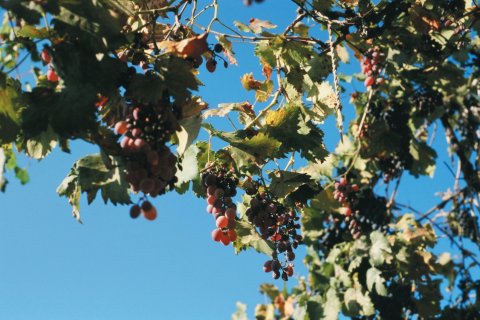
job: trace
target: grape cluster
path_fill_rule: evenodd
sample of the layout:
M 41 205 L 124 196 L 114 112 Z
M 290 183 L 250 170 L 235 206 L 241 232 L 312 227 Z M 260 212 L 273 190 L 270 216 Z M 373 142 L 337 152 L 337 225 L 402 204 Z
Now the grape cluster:
M 146 195 L 154 197 L 165 193 L 167 188 L 173 188 L 177 180 L 175 176 L 177 159 L 166 144 L 169 141 L 172 134 L 177 128 L 177 121 L 172 110 L 172 105 L 168 102 L 162 102 L 157 105 L 145 104 L 133 101 L 127 104 L 126 115 L 123 120 L 117 121 L 114 127 L 115 132 L 122 136 L 120 143 L 126 162 L 126 173 L 125 177 L 133 192 L 142 192 Z M 132 217 L 137 216 L 138 209 L 135 207 Z M 147 208 L 149 202 L 144 203 Z
M 143 200 L 138 204 L 134 204 L 130 209 L 130 215 L 132 219 L 136 219 L 137 218 L 141 215 L 143 215 L 146 219 L 151 221 L 156 219 L 157 215 L 157 211 L 155 207 L 151 203 L 151 202 L 147 200 Z
M 412 139 L 414 138 L 411 130 L 408 125 L 409 113 L 411 106 L 407 105 L 399 105 L 394 103 L 385 107 L 381 115 L 382 119 L 388 127 L 388 131 L 394 136 L 398 137 L 399 139 L 395 147 L 396 149 L 391 151 L 388 155 L 379 158 L 378 166 L 384 174 L 384 181 L 387 182 L 394 178 L 398 177 L 404 169 L 411 169 L 413 162 L 413 158 L 410 152 L 410 147 Z
M 347 228 L 343 218 L 331 215 L 329 215 L 327 219 L 325 219 L 323 231 L 321 236 L 319 239 L 319 244 L 323 247 L 329 250 L 334 246 L 339 243 L 343 242 L 345 237 L 346 231 Z M 327 217 L 327 212 L 323 210 L 322 214 Z
M 379 222 L 374 219 L 371 219 L 366 216 L 360 214 L 360 211 L 356 210 L 354 214 L 345 217 L 345 222 L 348 229 L 353 238 L 354 239 L 358 239 L 362 234 L 369 233 L 373 231 L 380 231 L 384 233 L 388 231 L 388 226 Z
M 48 69 L 46 75 L 48 81 L 53 83 L 57 83 L 59 80 L 59 78 L 52 65 L 52 58 L 49 51 L 49 47 L 45 46 L 41 53 L 41 58 L 44 65 L 48 65 Z
M 400 176 L 401 172 L 405 169 L 406 165 L 406 161 L 397 155 L 394 154 L 388 157 L 380 159 L 378 164 L 380 169 L 383 173 L 383 179 L 385 183 L 387 183 L 392 180 Z
M 281 278 L 286 281 L 293 275 L 293 262 L 295 258 L 295 254 L 292 250 L 296 249 L 302 240 L 302 236 L 296 231 L 301 227 L 297 222 L 299 219 L 294 209 L 288 208 L 277 201 L 273 196 L 266 192 L 259 189 L 259 183 L 255 182 L 251 187 L 246 190 L 247 194 L 251 196 L 249 207 L 245 213 L 248 219 L 258 230 L 260 235 L 263 239 L 272 241 L 274 245 L 274 251 L 272 254 L 272 259 L 267 261 L 264 265 L 264 272 L 272 272 L 273 279 Z M 283 253 L 285 257 L 283 264 L 279 260 L 278 255 Z
M 377 197 L 373 192 L 373 190 L 367 187 L 360 189 L 349 184 L 350 188 L 346 188 L 347 184 L 346 179 L 337 183 L 339 190 L 337 193 L 337 198 L 345 193 L 340 190 L 350 190 L 345 198 L 347 199 L 345 211 L 341 214 L 334 212 L 331 213 L 324 210 L 320 213 L 324 219 L 322 231 L 318 241 L 322 249 L 328 251 L 332 249 L 335 245 L 342 242 L 360 238 L 361 235 L 370 233 L 373 231 L 379 231 L 385 233 L 389 231 L 388 225 L 391 221 L 391 217 L 386 211 L 386 199 L 382 197 Z
M 467 209 L 460 211 L 457 215 L 457 219 L 459 223 L 460 229 L 460 234 L 463 236 L 468 238 L 474 242 L 478 242 L 479 238 L 479 231 L 478 220 L 477 216 L 475 216 L 473 212 Z
M 252 5 L 253 2 L 258 3 L 262 3 L 265 1 L 263 0 L 244 0 L 243 3 L 244 1 L 244 5 L 248 6 Z
M 345 205 L 345 210 L 344 214 L 348 216 L 351 214 L 350 204 L 355 198 L 355 193 L 359 191 L 359 186 L 356 184 L 349 184 L 346 178 L 342 177 L 340 181 L 336 181 L 334 184 L 335 189 L 333 193 L 334 199 L 338 200 L 344 207 Z
M 216 223 L 217 228 L 212 231 L 212 239 L 217 242 L 220 242 L 226 246 L 235 241 L 237 237 L 235 229 L 236 223 L 236 206 L 232 199 L 237 193 L 236 188 L 238 181 L 233 172 L 224 168 L 215 168 L 213 167 L 202 173 L 201 180 L 207 195 L 207 212 L 213 215 Z
M 385 54 L 380 51 L 380 47 L 376 46 L 373 48 L 371 48 L 366 52 L 365 57 L 362 62 L 362 73 L 366 75 L 366 78 L 363 84 L 367 87 L 374 87 L 383 83 L 384 79 L 379 76 L 382 68 L 382 64 L 385 59 Z

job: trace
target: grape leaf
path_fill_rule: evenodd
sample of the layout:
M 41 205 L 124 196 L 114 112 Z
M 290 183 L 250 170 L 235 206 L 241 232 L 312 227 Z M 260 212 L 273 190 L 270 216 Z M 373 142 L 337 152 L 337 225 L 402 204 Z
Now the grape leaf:
M 265 119 L 267 133 L 282 143 L 282 152 L 296 151 L 300 151 L 300 154 L 308 160 L 313 161 L 319 160 L 323 161 L 328 154 L 323 144 L 323 133 L 311 120 L 304 108 L 301 105 L 289 104 L 278 110 L 268 112 Z
M 237 302 L 236 305 L 237 308 L 234 314 L 232 314 L 231 320 L 248 320 L 247 312 L 247 308 L 246 304 L 240 303 L 242 302 Z
M 43 132 L 37 136 L 28 139 L 22 143 L 17 143 L 18 149 L 25 149 L 26 154 L 31 157 L 38 160 L 45 158 L 55 147 L 57 144 L 57 136 L 51 127 L 48 127 L 48 130 Z
M 251 138 L 239 141 L 232 141 L 231 145 L 236 147 L 258 158 L 263 159 L 276 157 L 280 157 L 279 150 L 281 143 L 275 139 L 263 133 L 259 133 Z
M 247 25 L 241 22 L 237 21 L 233 21 L 233 23 L 240 31 L 245 32 L 252 32 L 251 28 Z
M 249 26 L 252 31 L 257 34 L 260 34 L 263 30 L 264 29 L 273 29 L 277 27 L 277 26 L 268 21 L 264 20 L 256 19 L 258 18 L 254 18 L 249 21 Z
M 273 249 L 273 244 L 262 239 L 258 233 L 252 225 L 247 221 L 241 220 L 243 221 L 237 221 L 236 228 L 237 235 L 237 239 L 234 243 L 234 246 L 236 254 L 250 247 L 254 248 L 258 252 L 271 256 Z
M 228 40 L 225 36 L 221 35 L 216 37 L 219 42 L 223 47 L 223 52 L 225 56 L 226 56 L 230 64 L 232 64 L 237 65 L 237 61 L 234 55 L 234 53 L 232 47 L 232 42 Z
M 175 186 L 176 190 L 180 195 L 184 193 L 189 189 L 190 181 L 199 180 L 199 169 L 197 157 L 201 149 L 196 145 L 192 145 L 184 152 L 181 161 L 181 170 L 177 170 L 176 175 L 178 180 Z
M 384 283 L 385 283 L 385 279 L 381 276 L 381 271 L 374 267 L 373 267 L 369 269 L 368 270 L 366 274 L 366 281 L 367 287 L 370 292 L 373 292 L 373 288 L 375 288 L 376 293 L 381 296 L 387 296 L 387 290 Z
M 294 194 L 298 200 L 299 194 L 295 195 L 296 191 L 301 191 L 303 200 L 312 198 L 319 190 L 318 185 L 306 174 L 299 173 L 287 171 L 275 170 L 269 174 L 271 181 L 269 189 L 276 197 L 281 198 Z
M 335 289 L 331 287 L 327 292 L 326 297 L 325 305 L 324 306 L 323 315 L 322 319 L 327 320 L 336 320 L 338 319 L 338 315 L 341 309 L 341 304 L 338 296 Z
M 419 142 L 414 139 L 412 139 L 410 146 L 410 153 L 414 161 L 413 162 L 410 171 L 413 175 L 417 177 L 420 175 L 428 175 L 431 177 L 433 177 L 435 170 L 435 160 L 437 156 L 436 151 L 423 142 Z
M 44 38 L 48 37 L 50 32 L 47 28 L 36 28 L 35 26 L 31 25 L 26 25 L 17 31 L 17 36 L 20 36 L 30 38 Z
M 266 294 L 272 302 L 273 301 L 278 297 L 276 296 L 280 295 L 280 290 L 275 285 L 268 283 L 263 283 L 262 285 L 261 283 L 259 290 L 261 294 Z
M 375 231 L 370 234 L 370 239 L 372 243 L 370 250 L 370 258 L 372 266 L 381 266 L 385 262 L 389 263 L 392 259 L 392 251 L 389 243 L 385 235 L 378 231 Z
M 183 119 L 179 122 L 180 128 L 181 126 L 181 131 L 177 132 L 178 141 L 178 146 L 177 151 L 179 155 L 183 155 L 187 149 L 197 137 L 200 131 L 202 120 L 202 118 L 197 116 L 187 118 Z
M 101 190 L 101 194 L 105 204 L 110 200 L 114 205 L 121 204 L 127 204 L 131 203 L 130 197 L 128 193 L 128 185 L 125 180 L 123 166 L 114 157 L 112 169 L 107 168 L 104 163 L 100 154 L 93 154 L 85 157 L 75 162 L 72 168 L 66 178 L 62 182 L 57 189 L 57 193 L 68 198 L 73 208 L 73 215 L 80 222 L 80 206 L 79 201 L 81 192 L 87 193 L 89 204 L 95 199 L 98 190 Z
M 203 116 L 206 120 L 209 117 L 214 116 L 223 117 L 227 115 L 232 111 L 234 111 L 243 110 L 242 106 L 243 108 L 244 103 L 223 103 L 218 105 L 218 108 L 214 109 L 211 109 L 204 112 Z
M 22 185 L 26 184 L 30 180 L 28 172 L 24 169 L 19 167 L 16 167 L 14 170 L 16 178 L 19 180 Z M 0 179 L 1 181 L 1 176 Z
M 19 132 L 19 118 L 18 113 L 21 105 L 20 86 L 19 82 L 7 77 L 2 73 L 0 73 L 0 144 L 8 143 L 13 141 Z

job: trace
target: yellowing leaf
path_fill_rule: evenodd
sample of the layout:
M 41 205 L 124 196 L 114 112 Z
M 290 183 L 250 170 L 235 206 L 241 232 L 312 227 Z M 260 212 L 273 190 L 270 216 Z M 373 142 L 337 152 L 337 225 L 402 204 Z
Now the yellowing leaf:
M 257 90 L 261 88 L 262 84 L 260 81 L 254 79 L 253 74 L 251 73 L 249 73 L 242 76 L 241 81 L 242 86 L 248 91 L 251 90 Z
M 187 38 L 178 42 L 172 41 L 164 41 L 159 43 L 158 46 L 165 49 L 169 52 L 173 53 L 185 58 L 187 57 L 191 57 L 195 58 L 199 57 L 204 53 L 208 51 L 208 45 L 207 41 L 208 33 L 204 33 L 193 37 Z
M 251 29 L 254 33 L 258 34 L 261 33 L 264 28 L 267 29 L 273 29 L 277 27 L 277 26 L 268 21 L 262 20 L 255 18 L 254 18 L 249 21 L 250 30 Z

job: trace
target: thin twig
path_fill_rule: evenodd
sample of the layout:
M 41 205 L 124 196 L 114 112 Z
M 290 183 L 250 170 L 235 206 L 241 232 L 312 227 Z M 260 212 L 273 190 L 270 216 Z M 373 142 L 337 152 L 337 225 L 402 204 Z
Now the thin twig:
M 364 123 L 366 119 L 366 117 L 369 111 L 370 106 L 374 91 L 372 88 L 369 93 L 369 94 L 365 108 L 360 122 L 356 136 L 356 140 L 358 140 L 360 136 L 363 129 Z
M 208 24 L 206 32 L 209 33 L 214 22 L 218 20 L 218 0 L 213 0 L 213 2 L 212 4 L 214 9 L 214 13 L 212 18 L 209 24 Z
M 304 12 L 300 14 L 299 14 L 292 23 L 288 25 L 283 34 L 284 35 L 286 35 L 295 28 L 296 25 L 308 15 L 306 14 L 308 13 Z
M 330 51 L 332 70 L 334 86 L 335 96 L 335 110 L 336 114 L 337 126 L 339 130 L 340 138 L 341 143 L 343 143 L 343 122 L 342 107 L 339 95 L 339 82 L 337 72 L 335 52 L 335 48 L 333 42 L 333 38 L 331 28 L 331 24 L 332 23 L 328 22 L 327 27 L 328 31 Z
M 278 89 L 273 96 L 271 102 L 252 120 L 245 126 L 244 130 L 246 130 L 250 128 L 256 123 L 263 117 L 264 117 L 267 112 L 273 107 L 277 104 L 279 98 L 282 90 Z
M 436 205 L 423 214 L 418 218 L 416 220 L 419 222 L 427 218 L 432 214 L 437 211 L 443 209 L 449 202 L 467 191 L 468 189 L 469 188 L 465 187 L 460 190 L 459 191 L 452 194 Z

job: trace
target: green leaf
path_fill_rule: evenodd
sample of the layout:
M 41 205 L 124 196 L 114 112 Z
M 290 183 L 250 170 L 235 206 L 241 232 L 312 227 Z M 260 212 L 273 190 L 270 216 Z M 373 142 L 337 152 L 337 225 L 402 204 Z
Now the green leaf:
M 270 81 L 266 81 L 262 82 L 260 87 L 257 91 L 256 89 L 256 93 L 255 97 L 258 102 L 264 102 L 268 100 L 270 96 L 273 91 L 274 86 L 273 81 L 269 80 Z
M 389 264 L 392 259 L 392 251 L 389 243 L 385 235 L 379 231 L 375 231 L 370 234 L 371 245 L 370 252 L 370 258 L 372 266 L 382 266 L 385 262 Z
M 197 157 L 200 151 L 197 145 L 191 145 L 186 151 L 181 159 L 181 166 L 182 170 L 177 170 L 176 175 L 178 180 L 175 186 L 178 193 L 182 194 L 187 191 L 190 183 L 190 181 L 199 179 L 199 169 L 198 164 Z
M 305 109 L 302 105 L 288 104 L 280 109 L 268 112 L 265 118 L 265 122 L 267 126 L 267 133 L 282 143 L 282 152 L 299 151 L 302 157 L 310 161 L 314 161 L 318 160 L 323 161 L 327 155 L 323 142 L 323 133 L 311 120 Z
M 358 283 L 354 288 L 348 288 L 344 295 L 344 302 L 348 317 L 349 316 L 356 316 L 360 315 L 369 316 L 375 314 L 375 308 L 370 298 L 367 293 L 363 294 Z
M 28 172 L 26 170 L 19 167 L 16 167 L 14 171 L 15 173 L 16 178 L 19 180 L 22 185 L 26 184 L 30 180 Z M 1 181 L 1 176 L 0 179 Z
M 222 45 L 224 50 L 224 54 L 227 58 L 230 64 L 232 64 L 236 65 L 237 63 L 237 61 L 234 55 L 233 49 L 232 42 L 222 35 L 218 36 L 217 35 L 218 42 Z
M 413 139 L 412 140 L 410 146 L 410 153 L 414 160 L 410 169 L 410 171 L 413 175 L 417 177 L 420 175 L 428 175 L 431 177 L 433 177 L 435 170 L 435 160 L 437 156 L 436 151 L 423 142 L 419 142 Z
M 272 302 L 273 302 L 278 295 L 280 295 L 280 291 L 276 286 L 272 284 L 265 283 L 260 285 L 260 293 L 262 294 L 266 294 Z
M 193 142 L 199 134 L 202 122 L 202 117 L 193 116 L 185 119 L 183 119 L 179 122 L 180 128 L 181 126 L 181 131 L 177 132 L 177 137 L 179 141 L 177 151 L 179 155 L 183 155 L 187 149 Z
M 385 279 L 381 276 L 381 271 L 374 267 L 373 267 L 369 269 L 368 270 L 366 274 L 366 281 L 367 287 L 370 292 L 373 292 L 374 287 L 376 292 L 376 293 L 381 296 L 387 296 L 387 289 L 385 286 Z
M 271 46 L 269 41 L 260 41 L 255 47 L 254 51 L 256 56 L 259 57 L 260 60 L 262 64 L 267 64 L 271 66 L 273 66 L 277 63 L 275 54 L 274 53 L 272 46 Z
M 248 320 L 247 312 L 247 308 L 246 304 L 240 303 L 242 302 L 237 302 L 236 305 L 237 308 L 234 314 L 232 314 L 231 320 Z
M 275 170 L 270 173 L 269 176 L 271 179 L 269 190 L 278 198 L 283 198 L 290 195 L 297 200 L 303 200 L 302 203 L 313 197 L 319 190 L 319 186 L 306 174 L 299 173 L 287 171 Z
M 253 226 L 247 221 L 241 220 L 243 221 L 237 221 L 236 228 L 237 235 L 237 239 L 234 243 L 235 250 L 236 254 L 249 247 L 254 248 L 258 252 L 271 256 L 273 251 L 273 247 L 272 243 L 266 241 L 260 237 L 260 236 Z
M 0 72 L 0 144 L 8 143 L 14 141 L 14 140 L 19 132 L 19 116 L 18 114 L 22 103 L 20 93 L 20 83 L 10 78 L 6 78 L 4 74 Z
M 31 25 L 27 25 L 18 30 L 17 32 L 17 36 L 25 37 L 30 38 L 40 38 L 38 39 L 46 38 L 48 37 L 50 32 L 49 32 L 47 28 L 43 27 L 44 28 L 36 28 L 35 26 Z
M 244 172 L 250 173 L 251 175 L 258 174 L 260 171 L 259 167 L 263 162 L 258 159 L 249 153 L 245 152 L 238 148 L 234 147 L 227 147 L 226 149 L 235 163 L 238 169 Z
M 233 23 L 237 29 L 238 29 L 243 32 L 252 32 L 251 28 L 247 25 L 241 22 L 237 21 L 233 21 Z
M 232 146 L 239 148 L 239 149 L 256 157 L 262 159 L 277 157 L 282 156 L 278 153 L 281 143 L 275 139 L 263 133 L 259 133 L 251 138 L 247 138 L 244 140 L 237 139 L 229 141 Z
M 349 55 L 347 50 L 344 46 L 340 45 L 338 45 L 334 48 L 336 49 L 336 54 L 340 60 L 342 62 L 348 64 L 350 61 Z
M 223 117 L 227 116 L 230 112 L 234 111 L 245 112 L 245 102 L 241 102 L 243 103 L 223 103 L 218 105 L 218 108 L 214 109 L 210 109 L 204 112 L 203 114 L 203 118 L 206 119 L 209 117 L 214 116 Z
M 312 108 L 312 112 L 314 113 L 314 120 L 319 122 L 323 122 L 327 117 L 335 112 L 336 100 L 336 95 L 332 87 L 329 83 L 324 81 L 319 84 L 317 83 L 313 86 L 311 88 L 308 93 L 308 99 L 314 104 Z
M 266 305 L 262 304 L 260 304 L 256 306 L 255 311 L 255 319 L 258 320 L 275 320 L 275 309 L 273 305 L 271 304 Z
M 323 311 L 323 315 L 322 319 L 327 320 L 337 320 L 341 309 L 341 304 L 338 296 L 337 295 L 336 291 L 334 288 L 330 288 L 327 292 L 326 296 L 325 307 Z
M 35 137 L 29 138 L 25 143 L 25 151 L 27 155 L 35 159 L 39 160 L 44 158 L 56 147 L 57 143 L 57 136 L 51 127 L 48 127 L 48 130 L 43 132 L 39 135 Z
M 277 26 L 268 21 L 264 20 L 256 19 L 258 18 L 254 18 L 250 20 L 249 23 L 250 31 L 251 29 L 254 33 L 259 34 L 264 30 L 262 29 L 273 29 L 277 27 Z
M 110 169 L 106 167 L 100 154 L 93 154 L 85 157 L 75 162 L 72 168 L 66 178 L 62 182 L 57 189 L 57 193 L 68 198 L 73 208 L 73 215 L 80 222 L 80 195 L 82 192 L 88 194 L 88 202 L 91 203 L 95 198 L 98 190 L 101 190 L 102 197 L 105 203 L 111 201 L 113 205 L 122 204 L 130 204 L 131 202 L 126 181 L 122 162 L 115 158 L 112 159 L 112 166 Z

